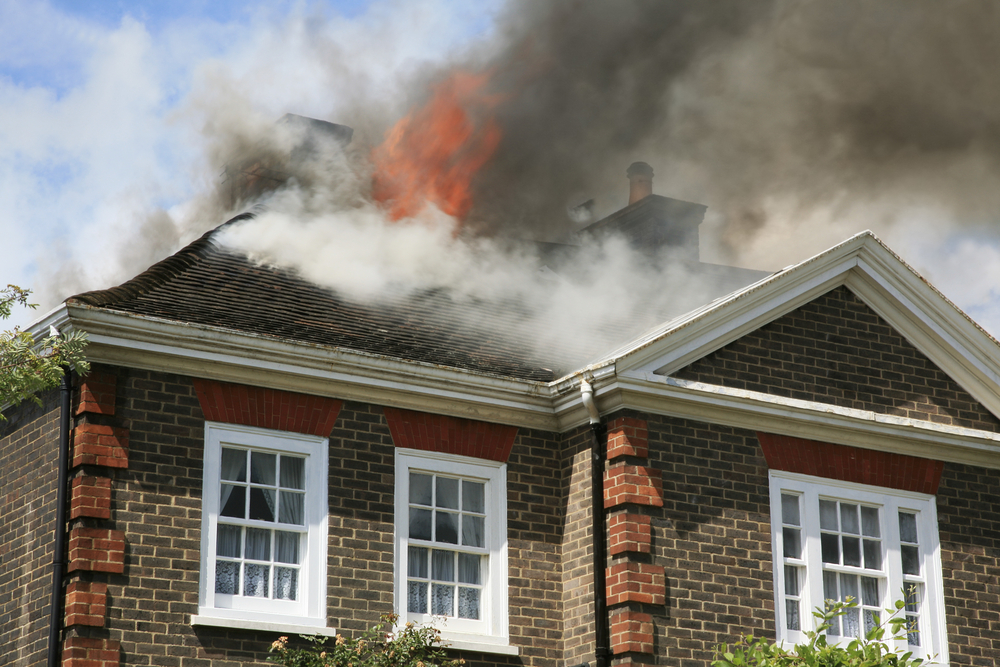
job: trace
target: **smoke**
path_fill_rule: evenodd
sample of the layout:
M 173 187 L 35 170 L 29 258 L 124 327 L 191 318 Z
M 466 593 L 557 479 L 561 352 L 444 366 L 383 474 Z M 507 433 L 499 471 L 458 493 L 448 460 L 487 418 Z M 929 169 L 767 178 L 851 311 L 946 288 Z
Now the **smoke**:
M 276 26 L 257 24 L 242 37 L 243 47 L 195 67 L 192 85 L 171 120 L 199 132 L 201 156 L 190 173 L 203 192 L 182 205 L 135 214 L 142 237 L 123 234 L 114 275 L 120 281 L 254 202 L 237 202 L 216 177 L 234 159 L 281 160 L 300 139 L 273 131 L 274 121 L 288 110 L 349 125 L 356 135 L 348 150 L 286 172 L 282 185 L 265 199 L 254 222 L 227 230 L 223 240 L 263 261 L 294 267 L 308 277 L 365 300 L 406 289 L 449 288 L 459 298 L 523 302 L 550 341 L 611 339 L 598 321 L 628 320 L 637 328 L 710 299 L 724 285 L 696 283 L 680 262 L 650 262 L 616 239 L 581 250 L 581 262 L 547 273 L 535 248 L 512 239 L 567 240 L 580 225 L 567 210 L 593 197 L 598 218 L 626 205 L 625 167 L 638 159 L 655 168 L 654 193 L 709 205 L 701 230 L 702 259 L 772 271 L 800 260 L 864 229 L 873 229 L 972 314 L 990 319 L 996 292 L 966 268 L 1000 257 L 994 226 L 1000 205 L 1000 84 L 992 70 L 999 55 L 1000 7 L 979 1 L 845 0 L 691 0 L 606 2 L 509 0 L 496 17 L 493 30 L 470 42 L 454 38 L 431 56 L 412 44 L 442 28 L 444 8 L 434 3 L 388 3 L 352 23 L 317 15 L 299 15 Z M 474 179 L 473 207 L 463 225 L 433 209 L 401 224 L 390 224 L 370 198 L 370 154 L 393 122 L 426 100 L 433 84 L 459 70 L 485 74 L 501 139 L 495 153 Z M 97 288 L 93 277 L 67 283 L 71 262 L 58 285 Z
M 594 196 L 603 214 L 624 204 L 623 170 L 632 160 L 644 160 L 655 166 L 657 193 L 708 204 L 711 217 L 705 228 L 710 254 L 721 261 L 773 269 L 799 260 L 867 227 L 896 243 L 904 241 L 933 210 L 939 226 L 963 229 L 994 224 L 1000 201 L 998 158 L 1000 143 L 1000 87 L 993 68 L 1000 55 L 1000 6 L 968 0 L 942 2 L 789 0 L 592 3 L 517 1 L 509 3 L 502 25 L 506 43 L 487 63 L 505 100 L 497 114 L 505 139 L 477 182 L 477 215 L 499 229 L 514 222 L 542 237 L 559 237 L 569 224 L 560 207 Z

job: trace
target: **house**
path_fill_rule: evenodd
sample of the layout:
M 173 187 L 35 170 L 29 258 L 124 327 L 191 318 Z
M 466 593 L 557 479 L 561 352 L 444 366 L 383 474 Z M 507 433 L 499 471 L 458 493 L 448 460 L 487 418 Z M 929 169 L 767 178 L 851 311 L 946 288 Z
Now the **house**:
M 799 641 L 824 598 L 859 600 L 830 638 L 854 637 L 904 595 L 908 632 L 897 644 L 946 664 L 992 664 L 1000 653 L 1000 346 L 869 232 L 860 234 L 815 257 L 731 291 L 640 336 L 617 341 L 586 367 L 550 370 L 525 355 L 519 342 L 468 333 L 450 322 L 456 305 L 431 293 L 376 307 L 345 299 L 286 270 L 259 266 L 214 244 L 211 233 L 117 288 L 74 296 L 37 325 L 88 331 L 93 373 L 76 381 L 66 414 L 56 393 L 8 410 L 0 430 L 3 484 L 1 662 L 12 666 L 44 663 L 51 631 L 66 667 L 137 665 L 196 667 L 261 664 L 279 634 L 358 632 L 394 609 L 405 619 L 435 623 L 455 650 L 475 664 L 571 667 L 578 665 L 707 665 L 716 646 L 749 633 Z M 65 577 L 52 586 L 61 415 L 69 421 Z M 646 212 L 696 206 L 644 195 L 594 229 L 636 225 L 653 235 Z M 690 243 L 700 217 L 685 232 L 661 237 Z

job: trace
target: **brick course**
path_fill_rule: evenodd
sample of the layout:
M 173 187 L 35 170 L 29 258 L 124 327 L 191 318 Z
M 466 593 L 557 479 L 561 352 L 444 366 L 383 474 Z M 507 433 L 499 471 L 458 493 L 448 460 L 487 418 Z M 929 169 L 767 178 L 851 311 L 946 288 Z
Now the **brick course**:
M 91 369 L 90 373 L 79 382 L 79 400 L 74 414 L 78 415 L 88 413 L 107 415 L 114 415 L 116 398 L 117 376 L 113 370 L 105 367 Z
M 83 517 L 109 519 L 111 514 L 111 479 L 106 477 L 82 476 L 70 480 L 70 519 L 75 519 Z
M 124 428 L 93 423 L 84 423 L 73 429 L 71 467 L 78 467 L 88 465 L 102 466 L 112 468 L 128 468 L 129 430 Z
M 609 466 L 605 474 L 604 503 L 606 508 L 617 507 L 628 503 L 658 507 L 663 505 L 663 493 L 662 474 L 660 470 L 652 467 L 623 464 Z
M 608 517 L 608 526 L 610 550 L 612 556 L 631 552 L 636 553 L 650 553 L 652 536 L 651 521 L 650 516 L 621 512 Z
M 388 407 L 384 409 L 393 440 L 397 446 L 421 450 L 442 452 L 504 462 L 508 460 L 517 432 L 517 427 Z
M 66 586 L 65 611 L 65 626 L 82 625 L 100 627 L 104 625 L 107 611 L 107 584 L 81 581 L 73 581 Z
M 1000 421 L 869 308 L 846 287 L 839 287 L 674 373 L 678 378 L 893 415 L 942 424 L 999 432 Z
M 618 417 L 609 422 L 607 428 L 607 458 L 611 460 L 626 456 L 645 458 L 648 452 L 648 434 L 646 421 L 630 417 Z
M 628 611 L 623 611 L 611 615 L 610 625 L 612 641 L 612 653 L 617 654 L 632 652 L 650 654 L 654 653 L 654 632 L 653 619 L 650 614 Z
M 118 667 L 120 663 L 120 652 L 121 646 L 119 642 L 115 640 L 77 636 L 70 636 L 64 642 L 62 667 Z
M 125 536 L 122 531 L 105 528 L 95 528 L 77 527 L 70 530 L 68 541 L 68 572 L 83 570 L 99 572 L 123 572 L 125 559 Z

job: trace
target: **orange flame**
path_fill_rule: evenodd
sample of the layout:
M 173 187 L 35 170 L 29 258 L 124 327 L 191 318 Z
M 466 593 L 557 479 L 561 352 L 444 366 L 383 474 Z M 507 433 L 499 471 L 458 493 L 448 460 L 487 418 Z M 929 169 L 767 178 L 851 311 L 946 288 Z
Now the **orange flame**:
M 373 151 L 375 174 L 373 184 L 373 199 L 387 207 L 391 220 L 414 216 L 430 202 L 449 215 L 461 219 L 468 213 L 472 205 L 471 184 L 476 173 L 491 157 L 499 144 L 501 133 L 495 121 L 489 117 L 476 123 L 498 103 L 498 97 L 482 94 L 489 75 L 457 72 L 434 87 L 432 97 L 426 105 L 402 118 L 387 134 L 383 143 Z

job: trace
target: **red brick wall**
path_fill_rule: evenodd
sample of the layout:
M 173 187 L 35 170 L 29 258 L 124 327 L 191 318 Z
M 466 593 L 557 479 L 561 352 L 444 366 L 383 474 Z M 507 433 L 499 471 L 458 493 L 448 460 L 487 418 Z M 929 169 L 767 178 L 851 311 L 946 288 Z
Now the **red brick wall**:
M 40 665 L 46 660 L 49 623 L 58 451 L 59 423 L 59 403 L 58 390 L 44 394 L 42 408 L 28 401 L 5 412 L 8 421 L 0 423 L 0 555 L 0 665 Z
M 808 304 L 768 324 L 675 373 L 678 378 L 882 413 L 945 424 L 1000 432 L 1000 422 L 845 287 L 839 287 Z

